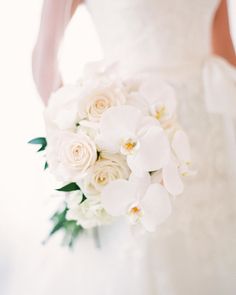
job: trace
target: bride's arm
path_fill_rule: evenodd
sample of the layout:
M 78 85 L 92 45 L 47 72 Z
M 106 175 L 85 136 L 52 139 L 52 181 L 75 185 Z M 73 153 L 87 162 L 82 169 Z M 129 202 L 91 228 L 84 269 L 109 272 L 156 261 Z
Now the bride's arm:
M 236 55 L 232 40 L 230 33 L 229 17 L 228 13 L 227 4 L 227 0 L 221 0 L 221 2 L 217 10 L 213 21 L 212 34 L 212 45 L 213 53 L 217 55 L 221 56 L 231 63 L 232 64 L 236 66 Z
M 60 44 L 64 34 L 65 29 L 81 0 L 44 0 L 41 20 L 39 32 L 35 48 L 34 47 L 32 64 L 33 72 L 33 76 L 40 95 L 46 104 L 51 93 L 51 92 L 57 90 L 62 84 L 61 76 L 59 70 L 57 57 Z

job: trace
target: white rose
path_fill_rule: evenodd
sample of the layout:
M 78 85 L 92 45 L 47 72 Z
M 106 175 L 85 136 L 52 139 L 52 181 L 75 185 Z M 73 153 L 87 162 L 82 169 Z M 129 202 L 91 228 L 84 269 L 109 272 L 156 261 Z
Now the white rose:
M 49 102 L 44 114 L 45 114 L 45 120 L 47 128 L 58 128 L 62 130 L 73 130 L 76 125 L 77 117 L 79 86 L 74 86 L 64 86 L 54 93 L 52 95 L 49 100 Z
M 82 198 L 82 194 L 78 191 L 74 192 L 72 192 L 67 198 L 67 206 L 69 210 L 68 211 L 66 217 L 69 220 L 74 220 L 80 225 L 85 228 L 91 228 L 97 226 L 101 226 L 101 225 L 110 223 L 112 220 L 111 216 L 107 214 L 105 210 L 102 206 L 98 198 L 96 197 L 91 198 L 87 199 L 82 203 L 81 204 Z
M 78 133 L 82 132 L 88 135 L 91 139 L 95 141 L 99 134 L 99 125 L 98 123 L 85 120 L 82 120 L 77 128 L 76 133 Z
M 88 174 L 83 182 L 83 189 L 85 193 L 90 195 L 99 194 L 106 185 L 112 181 L 119 179 L 127 179 L 130 174 L 130 170 L 127 165 L 126 161 L 124 157 L 118 154 L 107 154 L 109 153 L 101 153 L 99 158 L 91 169 L 90 169 Z
M 84 89 L 80 95 L 80 98 L 78 102 L 78 111 L 80 119 L 87 119 L 91 121 L 98 122 L 105 111 L 111 107 L 119 105 L 124 104 L 126 100 L 121 83 L 117 83 L 110 81 L 99 80 L 97 81 L 92 81 L 84 84 Z
M 75 134 L 71 132 L 59 132 L 53 140 L 49 140 L 49 145 L 47 151 L 47 160 L 51 171 L 55 176 L 61 180 L 66 181 L 73 181 L 78 179 L 84 176 L 88 170 L 95 162 L 97 158 L 97 152 L 95 144 L 90 137 L 85 134 L 81 132 Z

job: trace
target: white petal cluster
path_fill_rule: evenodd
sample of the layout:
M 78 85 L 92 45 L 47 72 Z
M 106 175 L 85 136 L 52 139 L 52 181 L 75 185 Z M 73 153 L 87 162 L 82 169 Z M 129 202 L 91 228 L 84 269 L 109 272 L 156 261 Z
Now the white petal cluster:
M 75 220 L 79 226 L 80 225 L 86 229 L 110 223 L 112 221 L 112 217 L 106 212 L 100 201 L 95 197 L 89 198 L 85 200 L 85 201 L 81 203 L 82 199 L 82 193 L 80 192 L 73 192 L 66 196 L 66 201 L 68 209 L 66 217 L 69 220 Z
M 156 227 L 167 219 L 171 212 L 171 196 L 177 196 L 184 191 L 183 176 L 195 174 L 191 169 L 191 156 L 190 147 L 187 136 L 178 124 L 176 113 L 177 101 L 174 88 L 166 82 L 152 76 L 143 78 L 123 80 L 118 75 L 116 66 L 105 67 L 101 64 L 91 65 L 86 68 L 83 79 L 79 80 L 75 85 L 65 86 L 52 95 L 45 113 L 45 118 L 47 133 L 47 161 L 51 172 L 61 181 L 65 184 L 75 182 L 81 190 L 64 194 L 68 208 L 67 219 L 74 220 L 85 228 L 93 227 L 112 222 L 112 217 L 127 216 L 127 220 L 132 224 L 138 224 L 149 231 L 154 231 Z

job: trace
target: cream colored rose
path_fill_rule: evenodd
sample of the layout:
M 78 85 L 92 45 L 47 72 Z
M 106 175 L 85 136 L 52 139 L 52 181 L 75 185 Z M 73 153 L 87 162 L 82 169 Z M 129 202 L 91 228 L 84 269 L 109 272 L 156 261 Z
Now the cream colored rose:
M 113 105 L 114 105 L 113 97 L 111 92 L 105 92 L 107 93 L 100 92 L 102 93 L 95 93 L 97 94 L 93 97 L 92 97 L 90 102 L 87 106 L 86 111 L 88 115 L 89 120 L 97 120 L 101 117 L 102 113 Z
M 118 179 L 126 179 L 130 176 L 130 171 L 127 165 L 125 158 L 121 155 L 115 154 L 102 153 L 99 158 L 94 165 L 90 170 L 83 183 L 84 192 L 88 194 L 99 194 L 106 185 L 112 181 Z
M 93 83 L 89 83 L 84 86 L 85 88 L 79 99 L 78 106 L 79 115 L 81 119 L 89 119 L 87 120 L 98 122 L 104 112 L 108 109 L 113 106 L 124 104 L 126 100 L 125 96 L 123 92 L 122 84 L 118 83 L 99 81 L 93 81 Z
M 95 162 L 97 158 L 97 152 L 95 144 L 87 135 L 81 132 L 76 133 L 68 132 L 60 132 L 57 136 L 57 138 L 49 142 L 49 151 L 47 154 L 47 160 L 49 164 L 49 167 L 52 171 L 59 179 L 68 181 L 69 180 L 73 181 L 79 179 L 85 175 L 88 170 Z

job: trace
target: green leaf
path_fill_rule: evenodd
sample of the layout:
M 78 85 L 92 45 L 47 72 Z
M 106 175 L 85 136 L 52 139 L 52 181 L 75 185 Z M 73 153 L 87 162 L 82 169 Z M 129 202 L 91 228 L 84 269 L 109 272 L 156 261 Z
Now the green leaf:
M 49 165 L 48 167 L 48 162 L 45 162 L 44 169 L 44 170 L 48 169 Z
M 47 146 L 47 141 L 45 137 L 37 137 L 39 138 L 35 138 L 29 141 L 28 144 L 41 145 L 41 146 L 37 152 L 39 152 L 45 150 Z
M 61 229 L 66 221 L 66 214 L 68 210 L 66 207 L 64 210 L 60 212 L 61 211 L 56 212 L 51 218 L 52 222 L 53 220 L 54 225 L 52 229 L 49 234 L 49 236 L 51 236 Z
M 85 195 L 83 194 L 82 200 L 81 200 L 80 204 L 81 204 L 87 199 Z
M 35 138 L 31 140 L 27 143 L 32 144 L 46 145 L 47 143 L 46 138 L 44 137 L 37 137 L 39 138 Z
M 57 191 L 68 192 L 73 191 L 80 190 L 80 188 L 77 184 L 73 182 L 74 183 L 71 183 L 62 187 L 62 188 L 57 189 Z
M 76 221 L 72 221 L 72 220 L 70 221 L 66 221 L 64 226 L 65 230 L 65 235 L 63 241 L 63 245 L 68 247 L 71 248 L 73 247 L 79 235 L 83 230 L 83 228 L 82 226 L 77 224 Z
M 84 230 L 82 226 L 77 224 L 76 221 L 66 219 L 66 214 L 68 210 L 69 209 L 65 207 L 63 210 L 55 212 L 55 213 L 51 218 L 51 219 L 53 223 L 53 227 L 49 234 L 48 238 L 45 242 L 52 236 L 59 231 L 63 230 L 64 234 L 63 242 L 62 244 L 71 248 L 73 247 L 78 237 L 83 231 Z
M 57 189 L 55 190 L 62 192 L 66 192 L 77 191 L 77 190 L 82 192 L 82 191 L 79 186 L 75 183 L 71 183 L 69 184 L 64 186 L 64 187 Z M 85 195 L 83 193 L 82 198 L 82 199 L 80 203 L 80 204 L 84 202 L 87 199 Z

